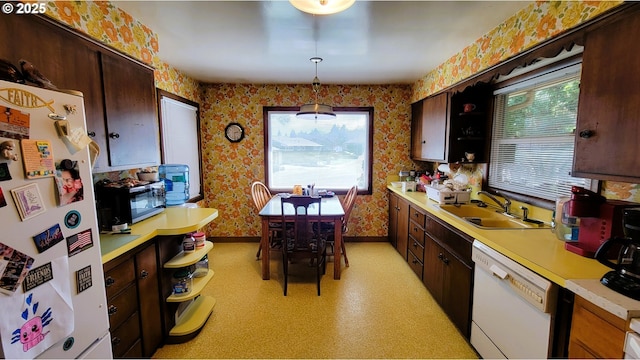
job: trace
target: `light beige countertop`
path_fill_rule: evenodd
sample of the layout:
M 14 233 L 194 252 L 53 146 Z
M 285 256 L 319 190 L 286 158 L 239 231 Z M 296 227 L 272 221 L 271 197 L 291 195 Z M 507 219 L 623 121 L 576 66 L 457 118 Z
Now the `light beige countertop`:
M 432 200 L 428 199 L 425 192 L 408 192 L 404 193 L 398 188 L 388 186 L 389 190 L 401 196 L 412 204 L 416 205 L 465 233 L 479 240 L 495 250 L 537 273 L 562 287 L 566 287 L 566 281 L 576 279 L 599 279 L 611 269 L 601 264 L 597 260 L 580 256 L 564 249 L 564 241 L 560 240 L 548 229 L 513 229 L 487 230 L 479 228 L 439 208 L 439 204 Z
M 144 220 L 131 226 L 131 234 L 118 234 L 114 235 L 100 234 L 100 245 L 103 264 L 119 256 L 153 238 L 160 235 L 178 235 L 197 231 L 218 217 L 218 210 L 211 208 L 201 208 L 171 207 L 166 209 L 161 213 Z
M 617 292 L 601 284 L 599 279 L 578 279 L 574 280 L 567 280 L 566 285 L 567 289 L 605 310 L 625 320 L 636 317 L 640 317 L 640 302 Z

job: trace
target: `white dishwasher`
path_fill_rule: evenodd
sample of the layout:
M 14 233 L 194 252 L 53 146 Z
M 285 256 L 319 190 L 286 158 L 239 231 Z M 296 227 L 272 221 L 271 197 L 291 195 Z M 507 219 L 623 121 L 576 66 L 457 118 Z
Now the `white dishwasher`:
M 492 249 L 478 240 L 473 241 L 472 258 L 475 264 L 471 335 L 471 343 L 481 356 L 486 359 L 504 358 L 515 359 L 548 358 L 551 354 L 553 325 L 558 289 L 557 285 Z

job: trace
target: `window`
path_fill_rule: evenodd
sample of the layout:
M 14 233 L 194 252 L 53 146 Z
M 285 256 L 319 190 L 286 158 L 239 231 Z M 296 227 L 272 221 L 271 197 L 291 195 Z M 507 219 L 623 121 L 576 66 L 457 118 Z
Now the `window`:
M 161 132 L 162 158 L 162 164 L 183 164 L 189 166 L 189 201 L 197 201 L 203 199 L 202 178 L 200 169 L 201 157 L 200 151 L 199 110 L 199 104 L 157 88 L 157 96 L 159 100 L 159 113 Z
M 333 108 L 337 118 L 330 120 L 304 120 L 296 118 L 297 107 L 264 107 L 266 185 L 274 192 L 290 192 L 295 184 L 304 185 L 315 184 L 317 189 L 325 189 L 340 193 L 344 193 L 354 185 L 358 185 L 359 193 L 371 194 L 373 126 L 373 108 Z
M 493 133 L 491 145 L 491 161 L 488 179 L 491 188 L 547 200 L 554 201 L 557 197 L 571 195 L 571 186 L 591 187 L 590 180 L 571 177 L 571 173 L 573 158 L 580 76 L 580 64 L 574 64 L 551 72 L 513 84 L 496 91 Z

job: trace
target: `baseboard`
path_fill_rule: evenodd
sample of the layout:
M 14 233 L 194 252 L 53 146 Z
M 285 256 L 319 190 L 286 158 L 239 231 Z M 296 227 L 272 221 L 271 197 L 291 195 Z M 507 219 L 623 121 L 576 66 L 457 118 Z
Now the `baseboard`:
M 252 236 L 250 237 L 207 237 L 207 240 L 214 242 L 224 243 L 245 242 L 251 242 L 260 243 L 260 237 Z M 344 238 L 345 242 L 389 242 L 388 237 L 357 237 L 345 236 Z

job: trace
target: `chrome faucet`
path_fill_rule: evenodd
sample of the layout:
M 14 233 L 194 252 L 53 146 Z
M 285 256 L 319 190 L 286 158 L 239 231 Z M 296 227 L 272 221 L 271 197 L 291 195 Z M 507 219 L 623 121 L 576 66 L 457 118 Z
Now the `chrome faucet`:
M 503 203 L 499 200 L 492 194 L 488 192 L 484 191 L 478 191 L 477 195 L 481 195 L 481 194 L 486 196 L 496 203 L 502 209 L 505 214 L 510 214 L 510 209 L 511 203 L 510 199 L 509 199 L 503 195 L 500 195 L 504 197 L 504 203 Z

